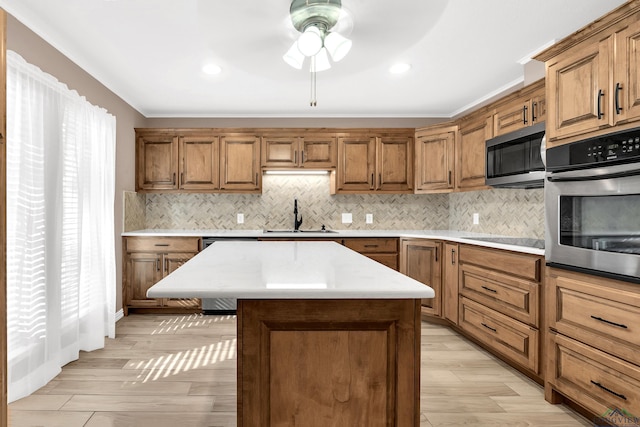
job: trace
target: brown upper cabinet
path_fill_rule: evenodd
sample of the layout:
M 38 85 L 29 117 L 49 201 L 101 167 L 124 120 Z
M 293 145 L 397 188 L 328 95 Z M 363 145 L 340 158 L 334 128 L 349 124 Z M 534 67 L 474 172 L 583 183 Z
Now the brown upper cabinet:
M 178 172 L 178 136 L 173 134 L 168 134 L 160 133 L 144 134 L 138 135 L 136 139 L 136 190 L 141 191 L 166 190 L 178 190 L 177 176 Z
M 547 123 L 547 145 L 551 147 L 576 140 L 611 132 L 611 126 L 631 127 L 640 117 L 640 1 L 630 1 L 594 23 L 575 33 L 538 55 L 536 59 L 547 62 L 547 92 L 549 113 Z
M 417 130 L 415 140 L 415 193 L 423 193 L 452 192 L 455 187 L 455 147 L 457 126 L 449 124 L 445 126 L 438 125 Z
M 469 190 L 479 190 L 488 188 L 485 184 L 485 161 L 486 140 L 493 136 L 493 117 L 484 109 L 476 113 L 466 116 L 458 122 L 459 128 L 458 137 L 456 143 L 456 190 L 464 191 Z
M 293 169 L 297 168 L 314 169 L 335 169 L 337 162 L 337 141 L 335 135 L 327 134 L 309 135 L 305 134 L 304 136 L 263 136 L 262 141 L 262 165 L 263 169 Z
M 413 193 L 413 136 L 380 136 L 364 135 L 346 136 L 338 136 L 338 164 L 335 176 L 332 180 L 332 193 L 369 193 L 373 192 L 402 193 Z
M 186 136 L 179 138 L 180 167 L 179 182 L 179 188 L 186 190 L 200 190 L 207 191 L 219 189 L 219 137 L 215 136 Z
M 260 148 L 260 137 L 253 135 L 234 135 L 220 137 L 220 174 L 221 178 L 220 189 L 228 191 L 257 192 L 261 191 Z
M 137 130 L 136 163 L 136 190 L 144 192 L 173 192 L 177 191 L 194 192 L 261 192 L 260 161 L 260 138 L 252 134 L 220 135 L 214 132 L 187 132 L 159 130 Z
M 493 117 L 493 137 L 512 132 L 542 122 L 546 120 L 546 112 L 545 81 L 543 79 L 512 95 L 507 97 L 496 106 L 496 111 Z

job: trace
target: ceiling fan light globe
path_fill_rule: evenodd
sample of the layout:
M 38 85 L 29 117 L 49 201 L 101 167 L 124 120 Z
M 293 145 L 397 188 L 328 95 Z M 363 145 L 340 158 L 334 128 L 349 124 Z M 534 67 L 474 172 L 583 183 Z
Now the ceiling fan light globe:
M 321 49 L 323 45 L 323 41 L 321 31 L 317 27 L 313 26 L 308 26 L 298 39 L 297 43 L 297 47 L 301 53 L 305 56 L 310 57 L 316 55 Z
M 341 35 L 335 32 L 331 32 L 325 37 L 324 42 L 324 46 L 330 54 L 332 59 L 337 62 L 344 58 L 348 53 L 352 46 L 352 41 Z
M 287 52 L 283 56 L 283 60 L 288 64 L 294 68 L 298 69 L 302 69 L 303 64 L 305 57 L 300 51 L 297 46 L 297 42 L 294 42 Z
M 327 70 L 331 68 L 331 66 L 327 52 L 326 48 L 322 48 L 315 57 L 315 69 L 309 70 L 312 72 L 318 72 Z M 314 66 L 312 63 L 312 68 Z

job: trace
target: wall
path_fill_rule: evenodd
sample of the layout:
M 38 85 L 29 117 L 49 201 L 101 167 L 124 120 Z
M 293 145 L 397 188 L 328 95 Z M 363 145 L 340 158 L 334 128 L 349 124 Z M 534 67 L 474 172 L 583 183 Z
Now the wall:
M 544 239 L 544 191 L 540 189 L 493 189 L 480 191 L 449 194 L 449 225 L 450 229 L 502 235 L 508 236 Z M 479 213 L 479 225 L 473 225 L 473 213 Z
M 303 229 L 317 229 L 324 223 L 327 228 L 361 230 L 374 229 L 417 230 L 447 229 L 521 237 L 544 239 L 544 212 L 543 189 L 523 190 L 497 189 L 460 193 L 425 195 L 330 195 L 328 177 L 288 176 L 263 176 L 263 195 L 213 194 L 127 194 L 126 228 L 130 231 L 144 228 L 163 229 L 279 229 L 293 228 L 293 198 L 299 199 L 299 211 L 303 218 Z M 349 225 L 341 223 L 341 213 L 353 213 L 353 223 Z M 373 213 L 374 223 L 370 225 L 365 223 L 365 213 Z M 236 224 L 236 213 L 244 213 L 245 224 Z M 478 226 L 472 223 L 473 213 L 478 213 L 480 220 Z
M 122 215 L 123 215 L 122 192 L 126 190 L 133 190 L 134 186 L 135 154 L 135 142 L 134 127 L 144 127 L 145 118 L 120 98 L 49 44 L 9 14 L 7 20 L 7 49 L 17 52 L 28 62 L 37 66 L 83 96 L 91 103 L 104 108 L 116 117 L 117 126 L 116 135 L 116 180 L 115 184 L 116 196 L 114 201 L 115 223 L 116 267 L 117 280 L 116 287 L 116 311 L 122 307 L 121 282 L 122 269 L 121 240 L 120 236 L 123 230 Z

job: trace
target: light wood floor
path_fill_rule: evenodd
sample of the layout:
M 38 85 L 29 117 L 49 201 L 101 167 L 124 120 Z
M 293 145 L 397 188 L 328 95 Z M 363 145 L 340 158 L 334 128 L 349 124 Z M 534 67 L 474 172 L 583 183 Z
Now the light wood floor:
M 235 316 L 175 316 L 131 315 L 117 322 L 117 339 L 107 341 L 105 349 L 89 353 L 82 353 L 80 359 L 64 367 L 61 374 L 33 395 L 10 404 L 10 427 L 36 426 L 59 427 L 149 426 L 156 427 L 235 427 L 236 351 Z M 521 426 L 565 427 L 594 425 L 563 406 L 550 405 L 544 401 L 542 388 L 445 326 L 422 323 L 421 427 L 482 426 L 516 427 Z

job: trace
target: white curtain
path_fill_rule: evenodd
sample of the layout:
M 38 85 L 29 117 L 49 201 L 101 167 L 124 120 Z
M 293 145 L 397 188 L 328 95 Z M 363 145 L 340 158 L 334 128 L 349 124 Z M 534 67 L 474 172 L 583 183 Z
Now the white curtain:
M 92 105 L 53 77 L 27 62 L 15 52 L 7 51 L 7 314 L 9 402 L 30 394 L 54 378 L 65 364 L 78 358 L 80 350 L 90 351 L 104 347 L 105 336 L 115 337 L 115 249 L 114 244 L 115 118 L 103 109 Z

